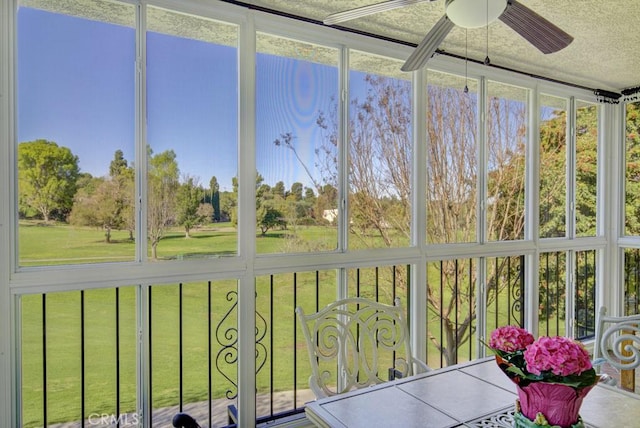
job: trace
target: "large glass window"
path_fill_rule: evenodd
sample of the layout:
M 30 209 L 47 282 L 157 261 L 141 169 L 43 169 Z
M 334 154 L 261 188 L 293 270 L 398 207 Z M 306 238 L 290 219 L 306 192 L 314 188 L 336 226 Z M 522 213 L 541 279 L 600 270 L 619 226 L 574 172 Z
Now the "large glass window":
M 349 243 L 350 249 L 396 247 L 409 245 L 411 217 L 411 173 L 412 169 L 411 110 L 411 87 L 410 74 L 400 72 L 402 63 L 396 60 L 356 51 L 350 51 L 350 59 L 348 168 L 349 172 Z
M 147 73 L 148 221 L 148 252 L 152 260 L 194 258 L 237 253 L 236 207 L 237 203 L 237 170 L 238 114 L 237 27 L 228 24 L 149 7 L 147 19 Z
M 488 81 L 487 120 L 487 151 L 488 157 L 487 186 L 487 239 L 493 241 L 501 241 L 523 239 L 525 226 L 525 173 L 528 131 L 528 112 L 527 105 L 528 93 L 526 89 Z
M 426 190 L 427 212 L 427 241 L 434 244 L 455 243 L 464 243 L 476 241 L 477 210 L 478 138 L 478 82 L 475 80 L 429 70 L 427 78 L 427 183 Z
M 415 287 L 425 287 L 424 312 L 427 336 L 416 339 L 432 368 L 477 358 L 481 337 L 502 324 L 525 324 L 524 314 L 538 310 L 539 334 L 594 334 L 597 250 L 573 248 L 588 240 L 561 239 L 596 236 L 598 133 L 598 105 L 582 100 L 570 105 L 569 99 L 531 89 L 499 82 L 489 67 L 481 80 L 455 75 L 455 63 L 444 72 L 425 69 L 424 114 L 419 120 L 422 159 L 415 159 L 412 74 L 399 71 L 403 62 L 368 52 L 367 41 L 335 47 L 253 31 L 276 23 L 262 13 L 246 21 L 234 14 L 241 8 L 188 0 L 183 7 L 208 13 L 206 18 L 150 5 L 176 3 L 127 0 L 17 0 L 16 62 L 1 67 L 17 71 L 16 170 L 2 171 L 6 183 L 18 182 L 14 211 L 20 218 L 5 233 L 18 249 L 19 266 L 43 268 L 52 275 L 16 270 L 2 285 L 16 295 L 16 338 L 18 414 L 22 426 L 95 423 L 95 414 L 107 415 L 112 424 L 136 424 L 140 417 L 162 424 L 178 408 L 194 414 L 203 426 L 227 425 L 227 407 L 245 393 L 237 375 L 255 367 L 256 415 L 265 418 L 282 411 L 300 410 L 312 395 L 308 387 L 309 366 L 295 312 L 297 305 L 314 312 L 343 294 L 389 302 L 399 297 L 411 320 Z M 639 103 L 626 104 L 626 236 L 640 234 Z M 624 250 L 624 311 L 639 312 L 640 254 L 637 248 Z M 238 179 L 255 185 L 257 223 L 238 230 Z M 255 326 L 238 322 L 239 285 L 255 284 Z M 299 254 L 292 269 L 291 257 L 243 258 L 223 268 L 211 258 L 236 254 L 255 239 L 257 254 Z M 240 34 L 256 37 L 255 73 L 239 69 Z M 525 213 L 526 192 L 539 185 L 539 213 Z M 526 284 L 525 254 L 533 254 L 539 284 Z M 104 275 L 104 266 L 61 266 L 115 261 L 113 275 Z M 255 342 L 255 354 L 238 355 L 238 342 Z M 537 237 L 525 236 L 525 219 L 541 226 Z M 239 175 L 238 165 L 255 158 L 255 170 Z M 255 101 L 255 116 L 241 117 L 239 108 Z M 540 149 L 530 160 L 527 144 L 539 137 Z M 535 309 L 525 299 L 531 286 L 538 292 Z M 539 168 L 540 182 L 530 183 L 527 168 Z M 418 235 L 427 243 L 426 247 L 406 249 Z M 154 260 L 200 259 L 185 263 L 154 263 Z M 539 96 L 538 111 L 529 111 L 531 96 Z M 412 212 L 426 212 L 426 220 L 412 222 Z M 228 9 L 240 23 L 222 22 Z M 149 284 L 170 268 L 172 277 Z M 296 22 L 289 27 L 295 31 L 307 24 Z M 540 128 L 528 129 L 538 116 Z M 255 92 L 255 100 L 238 96 Z M 416 163 L 423 177 L 414 176 Z M 575 123 L 575 137 L 567 131 Z
M 626 167 L 625 184 L 625 235 L 630 236 L 640 236 L 640 102 L 635 102 L 626 104 L 625 127 L 625 153 L 626 157 L 625 162 Z
M 539 164 L 540 178 L 540 187 L 539 191 L 540 205 L 539 221 L 540 225 L 539 234 L 541 238 L 566 237 L 566 213 L 567 159 L 567 99 L 542 94 L 540 98 L 540 160 Z
M 313 44 L 259 33 L 257 37 L 256 110 L 256 156 L 257 170 L 256 187 L 257 233 L 260 238 L 256 247 L 260 253 L 287 253 L 334 250 L 337 246 L 337 152 L 338 50 Z
M 135 78 L 135 9 L 133 5 L 101 0 L 93 1 L 90 8 L 60 0 L 37 2 L 38 8 L 30 6 L 33 2 L 20 2 L 17 15 L 17 96 L 18 100 L 17 123 L 18 153 L 19 264 L 23 266 L 129 261 L 135 258 L 133 240 L 135 227 L 133 182 Z
M 598 108 L 596 104 L 586 102 L 578 100 L 576 104 L 576 152 L 575 175 L 576 184 L 575 199 L 575 206 L 576 236 L 596 236 L 598 165 Z

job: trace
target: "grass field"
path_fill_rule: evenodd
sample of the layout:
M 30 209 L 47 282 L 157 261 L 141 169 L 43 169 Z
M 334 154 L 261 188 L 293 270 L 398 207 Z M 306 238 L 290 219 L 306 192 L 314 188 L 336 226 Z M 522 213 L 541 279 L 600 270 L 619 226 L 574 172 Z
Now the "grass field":
M 83 405 L 85 416 L 94 413 L 120 414 L 135 410 L 137 346 L 136 315 L 138 306 L 136 299 L 137 285 L 116 289 L 97 289 L 23 296 L 21 321 L 23 422 L 26 427 L 42 426 L 46 407 L 48 423 L 80 420 Z M 236 280 L 151 286 L 151 314 L 152 402 L 154 408 L 178 404 L 180 395 L 181 358 L 184 402 L 207 400 L 210 381 L 213 399 L 234 396 L 237 391 L 236 339 L 237 335 Z M 294 307 L 301 304 L 308 313 L 315 310 L 317 292 L 320 308 L 335 297 L 336 274 L 334 270 L 313 272 L 281 274 L 256 278 L 259 346 L 257 358 L 258 372 L 256 379 L 259 391 L 302 389 L 307 388 L 309 367 L 304 340 L 294 318 Z M 134 260 L 134 245 L 123 232 L 113 233 L 113 243 L 105 244 L 103 231 L 61 225 L 43 226 L 32 223 L 20 224 L 20 253 L 24 266 L 63 263 Z M 217 253 L 233 254 L 237 245 L 236 231 L 228 225 L 219 224 L 193 232 L 193 238 L 185 239 L 182 231 L 173 229 L 159 245 L 159 258 L 205 256 L 214 248 Z M 374 290 L 370 286 L 378 281 L 382 300 L 391 301 L 390 287 L 393 282 L 391 269 L 360 269 L 358 274 L 363 287 L 359 294 L 373 298 Z M 282 252 L 285 231 L 277 231 L 257 238 L 260 252 Z M 304 227 L 296 231 L 310 243 L 328 235 L 323 227 Z M 429 364 L 437 368 L 440 363 L 439 351 L 429 342 Z M 438 336 L 439 326 L 435 321 L 429 328 Z M 406 289 L 397 291 L 406 304 Z M 180 318 L 180 300 L 183 308 L 182 325 Z M 349 270 L 352 279 L 357 272 Z M 46 387 L 47 403 L 43 402 Z M 404 269 L 399 276 L 407 277 Z M 467 353 L 475 353 L 472 346 Z
M 133 261 L 135 257 L 135 243 L 129 239 L 129 232 L 119 231 L 112 232 L 111 243 L 106 244 L 103 230 L 92 228 L 71 227 L 59 224 L 46 225 L 38 222 L 20 222 L 20 266 L 28 266 Z M 177 229 L 170 229 L 166 234 L 158 247 L 158 259 L 173 259 L 201 258 L 214 255 L 237 255 L 237 232 L 229 223 L 219 223 L 191 232 L 190 239 L 185 239 L 184 231 Z M 259 253 L 302 252 L 307 251 L 312 244 L 314 249 L 327 250 L 335 249 L 337 232 L 327 233 L 327 227 L 308 227 L 297 228 L 296 233 L 303 238 L 295 241 L 286 238 L 292 235 L 291 231 L 283 230 L 269 231 L 265 236 L 257 235 L 257 248 Z

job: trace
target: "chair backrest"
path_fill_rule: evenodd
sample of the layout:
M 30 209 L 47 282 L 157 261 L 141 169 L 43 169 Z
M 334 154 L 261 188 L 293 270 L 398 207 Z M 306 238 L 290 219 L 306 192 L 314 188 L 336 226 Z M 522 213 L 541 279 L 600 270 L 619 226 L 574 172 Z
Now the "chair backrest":
M 594 360 L 603 359 L 607 361 L 610 365 L 621 370 L 633 370 L 640 366 L 640 319 L 640 315 L 616 317 L 606 315 L 606 307 L 601 307 L 597 318 L 593 356 Z
M 301 307 L 297 307 L 296 311 L 306 340 L 312 373 L 309 379 L 309 384 L 317 399 L 346 392 L 350 390 L 385 382 L 390 378 L 403 377 L 429 370 L 426 364 L 412 356 L 408 328 L 403 310 L 397 298 L 393 306 L 361 298 L 346 298 L 332 303 L 316 313 L 306 315 Z

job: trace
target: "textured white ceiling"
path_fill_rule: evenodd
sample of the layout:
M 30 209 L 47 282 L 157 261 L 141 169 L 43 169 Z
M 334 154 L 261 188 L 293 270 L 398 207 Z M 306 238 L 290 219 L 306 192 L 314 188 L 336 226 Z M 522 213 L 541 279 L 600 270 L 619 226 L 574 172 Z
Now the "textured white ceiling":
M 518 0 L 523 4 L 552 22 L 573 36 L 574 40 L 566 49 L 545 56 L 502 22 L 497 20 L 489 25 L 488 50 L 492 65 L 589 88 L 619 92 L 624 89 L 640 86 L 640 0 Z M 357 30 L 415 44 L 419 43 L 429 30 L 444 13 L 445 0 L 421 3 L 347 22 L 340 25 Z M 368 4 L 378 3 L 383 0 L 244 0 L 236 3 L 245 3 L 314 20 L 321 21 L 329 14 Z M 468 30 L 468 57 L 482 62 L 487 53 L 487 28 Z M 465 55 L 465 29 L 454 28 L 445 39 L 439 49 L 460 56 Z

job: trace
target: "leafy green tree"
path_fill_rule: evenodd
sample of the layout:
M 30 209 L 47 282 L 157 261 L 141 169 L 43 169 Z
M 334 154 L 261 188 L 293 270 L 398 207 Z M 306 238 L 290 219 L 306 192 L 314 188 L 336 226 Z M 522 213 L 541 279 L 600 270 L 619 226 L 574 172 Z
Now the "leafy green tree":
M 306 217 L 308 217 L 310 221 L 315 222 L 319 221 L 318 214 L 315 210 L 316 200 L 316 196 L 313 189 L 305 186 L 303 200 L 305 205 Z M 320 212 L 320 218 L 322 217 Z
M 266 235 L 267 231 L 275 227 L 284 225 L 283 214 L 277 209 L 273 207 L 272 203 L 264 202 L 257 209 L 257 220 L 262 236 Z
M 129 231 L 129 240 L 134 241 L 135 223 L 135 173 L 134 169 L 125 158 L 121 150 L 116 150 L 114 157 L 110 164 L 109 172 L 110 178 L 114 185 L 115 199 L 119 227 L 124 228 Z
M 625 196 L 626 200 L 625 211 L 625 222 L 626 234 L 632 236 L 640 236 L 640 102 L 628 103 L 626 109 L 626 167 Z
M 274 199 L 272 187 L 265 183 L 264 182 L 264 178 L 261 174 L 257 173 L 255 182 L 256 190 L 257 227 L 262 228 L 263 217 L 267 211 L 266 209 L 261 209 L 263 202 Z M 232 181 L 233 192 L 230 199 L 225 202 L 225 206 L 229 206 L 231 210 L 231 221 L 234 226 L 237 227 L 237 208 L 238 194 L 238 178 L 233 176 Z M 270 209 L 275 209 L 274 204 L 269 205 Z M 269 228 L 274 227 L 270 223 Z M 282 217 L 281 212 L 279 216 Z
M 25 216 L 30 216 L 37 213 L 48 223 L 55 212 L 60 219 L 65 219 L 72 208 L 79 175 L 78 157 L 73 154 L 70 149 L 58 145 L 54 142 L 40 139 L 30 142 L 23 142 L 18 145 L 18 173 L 19 205 L 20 213 Z
M 213 209 L 212 217 L 213 221 L 217 222 L 221 221 L 221 213 L 219 184 L 216 176 L 213 176 L 210 181 L 209 185 L 210 193 L 211 193 L 210 200 L 211 205 Z
M 176 153 L 172 150 L 167 150 L 156 155 L 155 156 L 149 147 L 148 196 L 148 235 L 151 247 L 151 256 L 153 260 L 157 259 L 157 248 L 167 229 L 175 221 L 176 211 L 176 197 L 179 186 L 179 170 L 176 158 Z
M 566 187 L 565 180 L 557 178 L 566 176 L 566 111 L 555 111 L 551 118 L 541 123 L 540 128 L 540 218 L 540 237 L 554 237 L 565 236 L 566 226 L 566 215 L 565 211 L 566 203 Z
M 278 181 L 273 187 L 271 191 L 272 191 L 273 196 L 278 196 L 284 199 L 286 195 L 286 191 L 284 182 L 282 181 Z
M 597 116 L 597 105 L 590 105 L 585 107 L 578 108 L 576 112 L 576 150 L 578 154 L 576 158 L 576 207 L 575 211 L 576 221 L 576 235 L 581 236 L 596 236 L 597 180 L 597 173 L 598 169 L 597 156 L 598 125 Z
M 130 167 L 121 150 L 116 150 L 109 166 L 109 178 L 92 178 L 86 181 L 84 177 L 78 181 L 78 191 L 75 198 L 73 208 L 69 217 L 69 222 L 74 225 L 78 225 L 99 227 L 104 230 L 106 243 L 110 243 L 112 230 L 129 230 L 129 239 L 133 240 L 135 226 L 134 169 Z
M 200 208 L 201 202 L 204 196 L 204 191 L 198 184 L 193 177 L 186 177 L 186 180 L 179 187 L 177 196 L 176 215 L 176 223 L 184 227 L 185 231 L 185 238 L 190 238 L 190 232 L 192 228 L 205 222 L 206 218 L 201 215 L 202 211 Z
M 82 173 L 77 182 L 77 190 L 74 199 L 74 204 L 67 221 L 72 225 L 77 226 L 88 226 L 101 227 L 102 225 L 98 219 L 97 210 L 97 204 L 95 196 L 98 190 L 103 184 L 105 179 L 101 177 L 93 177 L 89 174 Z
M 296 201 L 301 201 L 303 198 L 303 193 L 304 187 L 302 183 L 298 182 L 294 182 L 291 186 L 290 190 L 289 195 L 293 196 Z
M 75 225 L 93 226 L 100 227 L 104 230 L 105 238 L 105 242 L 110 243 L 112 230 L 122 229 L 124 224 L 124 218 L 121 213 L 126 204 L 123 204 L 117 181 L 110 179 L 106 180 L 102 179 L 100 184 L 91 195 L 86 195 L 84 191 L 79 191 L 72 211 L 69 217 L 69 223 Z
M 127 161 L 124 157 L 124 154 L 122 150 L 119 149 L 114 152 L 114 159 L 110 162 L 109 171 L 109 175 L 112 177 L 116 177 L 124 174 L 130 169 Z
M 224 191 L 220 193 L 220 221 L 231 221 L 233 225 L 237 225 L 237 221 L 235 224 L 232 219 L 236 211 L 237 203 L 237 194 L 231 191 Z
M 238 223 L 238 193 L 239 185 L 237 177 L 232 177 L 232 193 L 230 198 L 226 198 L 225 206 L 229 207 L 230 217 L 231 222 L 234 227 L 237 227 Z

